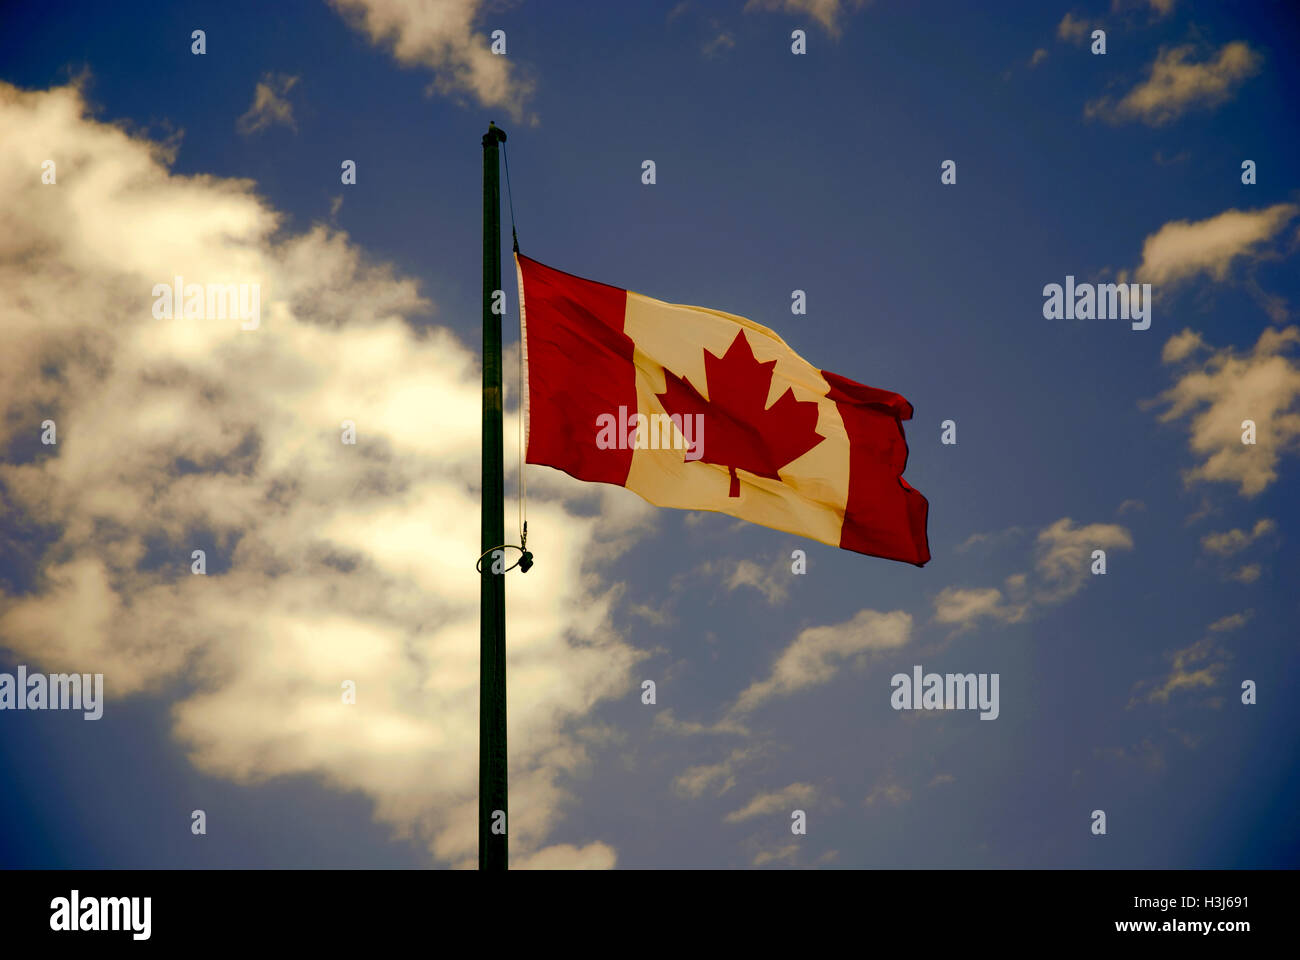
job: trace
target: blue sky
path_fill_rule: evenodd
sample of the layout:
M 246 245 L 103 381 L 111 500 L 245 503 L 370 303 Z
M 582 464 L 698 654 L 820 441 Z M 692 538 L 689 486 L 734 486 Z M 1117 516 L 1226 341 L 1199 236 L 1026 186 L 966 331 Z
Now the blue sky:
M 533 574 L 510 579 L 511 631 L 535 622 L 538 648 L 521 661 L 519 771 L 512 800 L 519 863 L 637 867 L 1286 867 L 1298 862 L 1296 655 L 1296 343 L 1256 350 L 1261 335 L 1297 324 L 1297 16 L 1283 3 L 1004 4 L 995 17 L 964 3 L 460 3 L 466 26 L 415 15 L 375 43 L 356 4 L 13 5 L 0 29 L 0 81 L 37 99 L 4 98 L 15 235 L 0 255 L 6 276 L 32 278 L 0 299 L 10 339 L 0 480 L 0 668 L 104 669 L 110 699 L 100 722 L 65 713 L 1 713 L 0 862 L 10 866 L 454 866 L 465 862 L 463 724 L 392 680 L 383 717 L 367 716 L 364 682 L 346 742 L 293 706 L 329 673 L 298 672 L 306 646 L 276 646 L 295 622 L 319 626 L 338 665 L 372 642 L 418 651 L 426 689 L 460 676 L 477 634 L 459 622 L 461 580 L 429 588 L 418 557 L 477 553 L 438 520 L 472 504 L 478 446 L 425 444 L 423 434 L 478 433 L 472 380 L 479 339 L 480 138 L 490 118 L 505 128 L 521 251 L 554 267 L 663 299 L 727 310 L 771 327 L 812 364 L 908 397 L 909 482 L 929 498 L 931 563 L 923 569 L 856 555 L 720 516 L 648 508 L 622 491 L 584 490 L 531 466 Z M 195 349 L 135 330 L 170 263 L 221 263 L 225 225 L 294 296 L 293 338 L 279 339 L 275 316 L 252 355 L 214 339 Z M 282 399 L 297 373 L 402 418 L 359 422 L 374 467 L 332 489 L 333 460 L 281 453 L 320 429 L 305 398 Z M 202 487 L 192 516 L 179 470 L 128 454 L 167 433 L 143 413 L 203 386 L 244 399 L 178 431 L 225 486 Z M 892 711 L 889 677 L 918 663 L 936 671 L 1000 673 L 1001 716 Z M 1151 329 L 1134 332 L 1124 320 L 1045 320 L 1043 285 L 1123 276 L 1155 287 Z M 819 680 L 806 677 L 726 730 L 736 699 L 818 627 L 830 627 Z M 172 142 L 176 152 L 147 177 L 96 214 L 84 171 L 142 155 L 144 141 Z M 186 619 L 189 550 L 209 549 L 209 589 L 225 632 Z M 907 643 L 883 650 L 851 626 L 861 610 L 907 615 Z M 106 570 L 118 608 L 90 587 L 56 588 L 66 563 Z M 382 583 L 418 612 L 371 610 L 336 595 Z M 423 541 L 365 539 L 389 517 L 404 530 L 425 519 L 443 532 Z M 261 513 L 265 489 L 294 489 L 318 512 Z M 415 408 L 391 384 L 446 384 L 447 405 Z M 231 725 L 264 690 L 281 691 L 255 731 Z M 288 106 L 248 132 L 259 82 Z M 255 465 L 232 468 L 230 431 L 251 430 Z M 96 432 L 121 442 L 76 468 L 92 416 Z M 61 113 L 51 92 L 76 78 L 86 114 Z M 65 438 L 53 452 L 34 442 L 47 406 Z M 1260 425 L 1254 449 L 1223 425 L 1250 417 Z M 177 377 L 173 395 L 139 392 L 162 369 Z M 332 549 L 383 575 L 339 575 Z M 506 31 L 507 57 L 481 61 L 493 29 Z M 128 129 L 137 145 L 92 139 L 105 123 Z M 41 186 L 39 158 L 58 155 L 59 185 Z M 131 514 L 90 494 L 98 488 L 141 502 Z M 1086 572 L 1093 545 L 1107 546 L 1106 576 Z M 276 225 L 227 196 L 246 189 Z M 208 811 L 208 836 L 189 834 L 192 809 Z M 791 290 L 807 290 L 808 315 L 790 315 Z M 808 812 L 808 835 L 790 835 L 793 808 Z M 808 551 L 808 574 L 790 574 L 793 549 Z M 1107 836 L 1089 832 L 1093 809 L 1106 810 Z M 357 161 L 357 184 L 339 183 L 342 160 Z M 206 55 L 190 54 L 191 30 L 206 30 Z M 793 29 L 806 30 L 808 54 L 790 54 Z M 957 421 L 957 445 L 939 443 L 945 419 Z M 1258 703 L 1241 704 L 1241 681 L 1258 683 Z M 657 704 L 640 703 L 642 680 L 656 680 Z M 1106 30 L 1106 55 L 1089 52 L 1095 28 Z M 939 182 L 946 159 L 957 161 L 956 185 Z M 657 183 L 641 184 L 643 160 L 656 161 Z M 506 341 L 517 342 L 512 282 Z M 338 512 L 363 489 L 365 509 Z M 371 15 L 407 9 L 375 0 Z

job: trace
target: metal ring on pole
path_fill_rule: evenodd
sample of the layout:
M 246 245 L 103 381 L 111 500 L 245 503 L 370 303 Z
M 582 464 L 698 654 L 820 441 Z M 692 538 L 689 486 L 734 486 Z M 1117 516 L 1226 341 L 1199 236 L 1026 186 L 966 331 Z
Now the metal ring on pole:
M 476 562 L 476 571 L 482 574 L 481 564 L 484 558 L 496 551 L 506 549 L 514 549 L 520 551 L 521 556 L 515 563 L 504 569 L 502 573 L 508 572 L 518 567 L 526 574 L 533 564 L 533 556 L 521 546 L 509 544 L 502 544 L 483 552 Z

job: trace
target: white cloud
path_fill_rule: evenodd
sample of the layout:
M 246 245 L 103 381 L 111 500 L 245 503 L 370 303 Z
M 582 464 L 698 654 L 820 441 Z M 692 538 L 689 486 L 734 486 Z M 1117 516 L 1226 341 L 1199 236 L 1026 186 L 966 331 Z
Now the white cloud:
M 1004 530 L 987 533 L 975 533 L 970 535 L 960 544 L 953 549 L 957 552 L 965 552 L 975 547 L 985 544 L 995 548 L 1014 540 L 1026 532 L 1022 527 L 1013 526 Z
M 607 844 L 595 842 L 580 848 L 569 844 L 558 845 L 545 848 L 525 857 L 512 859 L 510 866 L 512 870 L 536 870 L 613 869 L 618 859 L 615 850 Z
M 1169 407 L 1159 416 L 1162 423 L 1188 418 L 1189 445 L 1199 464 L 1185 473 L 1185 480 L 1235 483 L 1243 496 L 1254 497 L 1277 479 L 1277 467 L 1283 454 L 1292 450 L 1300 436 L 1300 366 L 1287 354 L 1300 339 L 1300 326 L 1265 330 L 1252 350 L 1243 354 L 1229 347 L 1213 352 L 1204 362 L 1193 365 L 1157 401 Z M 1243 421 L 1250 419 L 1256 424 L 1256 444 L 1242 443 Z
M 791 571 L 786 560 L 778 557 L 775 563 L 765 568 L 750 560 L 738 560 L 726 583 L 728 590 L 734 590 L 742 586 L 749 587 L 756 590 L 764 596 L 769 604 L 775 605 L 784 601 L 788 596 Z
M 523 107 L 534 91 L 532 82 L 520 78 L 509 57 L 490 53 L 489 30 L 476 27 L 487 4 L 478 0 L 330 0 L 354 28 L 366 34 L 373 44 L 391 47 L 395 60 L 406 66 L 425 66 L 435 73 L 434 87 L 442 94 L 467 92 L 485 107 L 502 106 L 516 121 L 523 118 Z
M 1202 538 L 1202 547 L 1208 553 L 1226 557 L 1240 552 L 1261 538 L 1276 531 L 1276 523 L 1268 518 L 1260 518 L 1251 530 L 1247 531 L 1235 528 L 1219 533 L 1208 534 Z
M 1162 362 L 1166 364 L 1177 364 L 1205 346 L 1201 333 L 1186 328 L 1182 332 L 1172 335 L 1166 342 L 1162 350 Z
M 1112 0 L 1111 7 L 1112 13 L 1123 13 L 1130 9 L 1145 9 L 1149 7 L 1153 20 L 1159 20 L 1170 14 L 1174 10 L 1175 0 Z
M 429 311 L 414 282 L 367 261 L 346 235 L 321 226 L 282 237 L 282 216 L 257 197 L 250 182 L 170 173 L 168 150 L 87 118 L 76 88 L 28 93 L 0 83 L 0 178 L 12 185 L 0 198 L 0 285 L 0 444 L 55 418 L 59 445 L 33 461 L 0 464 L 0 481 L 23 515 L 59 530 L 33 593 L 0 597 L 0 635 L 20 659 L 43 669 L 104 672 L 109 705 L 138 690 L 176 697 L 173 731 L 198 769 L 242 783 L 297 773 L 371 798 L 377 818 L 427 845 L 436 860 L 458 864 L 476 851 L 478 596 L 479 385 L 476 356 L 441 327 L 417 332 L 404 318 Z M 512 849 L 520 862 L 550 857 L 610 866 L 614 854 L 600 843 L 539 853 L 565 802 L 561 779 L 590 763 L 585 740 L 568 731 L 597 703 L 631 690 L 631 667 L 641 656 L 613 631 L 609 616 L 618 591 L 590 564 L 603 545 L 603 521 L 568 508 L 592 487 L 543 477 L 530 499 L 531 529 L 547 532 L 535 569 L 508 582 Z M 151 288 L 178 275 L 198 283 L 260 283 L 263 309 L 260 329 L 242 330 L 237 320 L 153 318 Z M 229 569 L 190 576 L 191 531 L 208 530 L 229 552 Z M 31 175 L 47 157 L 58 160 L 58 183 L 48 187 Z M 166 544 L 162 566 L 141 566 L 150 543 Z M 357 422 L 357 445 L 339 443 L 344 418 Z M 341 704 L 344 680 L 356 683 L 356 705 Z M 182 456 L 198 468 L 177 472 Z
M 238 118 L 236 126 L 240 133 L 250 135 L 274 125 L 282 125 L 296 131 L 291 105 L 285 97 L 298 81 L 300 77 L 266 73 L 256 85 L 253 102 L 248 111 Z
M 1057 28 L 1057 38 L 1063 41 L 1078 44 L 1084 43 L 1088 38 L 1090 29 L 1088 20 L 1084 18 L 1077 18 L 1067 11 Z
M 910 637 L 912 617 L 903 611 L 884 613 L 862 609 L 848 623 L 807 628 L 779 655 L 768 677 L 751 685 L 738 698 L 729 715 L 733 718 L 751 712 L 771 699 L 788 696 L 802 690 L 828 683 L 838 672 L 841 661 L 866 652 L 895 649 L 906 644 Z
M 1036 551 L 1035 568 L 1039 578 L 1039 586 L 1034 602 L 1041 604 L 1059 603 L 1079 592 L 1091 577 L 1091 553 L 1097 549 L 1106 550 L 1108 555 L 1115 550 L 1132 550 L 1133 542 L 1128 530 L 1120 525 L 1096 523 L 1076 528 L 1070 518 L 1062 518 L 1039 533 Z
M 665 708 L 656 712 L 653 723 L 655 729 L 671 735 L 685 737 L 707 735 L 749 735 L 749 729 L 732 719 L 725 719 L 713 725 L 690 721 L 677 720 L 673 708 Z
M 676 792 L 685 797 L 696 798 L 708 793 L 719 796 L 730 790 L 736 783 L 735 776 L 739 768 L 762 753 L 762 749 L 758 747 L 742 747 L 732 751 L 725 760 L 715 764 L 703 764 L 690 767 L 675 778 L 673 786 Z
M 911 793 L 891 774 L 886 774 L 873 788 L 863 801 L 866 807 L 886 806 L 900 807 L 911 799 Z
M 1210 624 L 1208 628 L 1211 632 L 1228 632 L 1242 628 L 1249 622 L 1253 615 L 1253 610 L 1248 610 L 1243 612 L 1226 616 Z
M 1130 706 L 1142 701 L 1167 704 L 1175 693 L 1214 687 L 1226 666 L 1222 654 L 1214 649 L 1209 639 L 1204 639 L 1170 655 L 1172 662 L 1171 671 L 1159 681 L 1137 684 Z M 1138 694 L 1145 689 L 1145 694 Z
M 1300 210 L 1297 205 L 1284 203 L 1256 210 L 1228 210 L 1207 219 L 1195 222 L 1184 220 L 1168 222 L 1144 240 L 1142 264 L 1136 270 L 1137 280 L 1159 284 L 1178 282 L 1203 273 L 1220 282 L 1226 281 L 1231 264 L 1240 258 L 1260 257 L 1260 246 L 1277 235 Z M 1186 330 L 1165 345 L 1174 354 L 1164 362 L 1176 362 L 1200 344 L 1199 336 Z
M 830 36 L 837 37 L 841 34 L 840 16 L 850 6 L 856 9 L 861 9 L 867 0 L 805 0 L 747 0 L 743 12 L 765 11 L 784 12 L 788 14 L 809 16 L 823 28 Z
M 1243 566 L 1229 576 L 1229 579 L 1245 584 L 1254 583 L 1259 579 L 1262 573 L 1262 567 L 1258 564 L 1249 564 Z
M 792 577 L 791 560 L 778 555 L 764 565 L 749 559 L 727 558 L 708 559 L 696 564 L 692 569 L 676 574 L 670 582 L 669 590 L 671 595 L 680 594 L 689 588 L 696 587 L 710 578 L 716 578 L 730 593 L 742 588 L 753 589 L 772 605 L 780 604 L 788 598 Z M 690 519 L 691 515 L 687 514 L 687 525 L 691 526 Z M 610 488 L 624 492 L 623 488 Z
M 745 806 L 726 815 L 724 821 L 730 823 L 742 822 L 756 817 L 780 813 L 784 813 L 788 816 L 793 810 L 812 802 L 817 797 L 817 790 L 813 785 L 805 783 L 793 783 L 781 790 L 768 792 L 761 792 L 753 797 Z
M 799 843 L 791 843 L 768 850 L 761 850 L 753 857 L 752 866 L 763 866 L 771 863 L 786 862 L 792 862 L 797 858 L 800 848 Z
M 1161 126 L 1177 118 L 1193 107 L 1215 108 L 1230 99 L 1243 82 L 1260 70 L 1261 56 L 1243 42 L 1226 43 L 1215 56 L 1200 62 L 1192 61 L 1197 49 L 1191 44 L 1162 50 L 1149 69 L 1149 77 L 1116 103 L 1107 97 L 1090 102 L 1085 109 L 1086 115 L 1105 118 L 1112 121 L 1139 120 L 1153 126 Z
M 1108 551 L 1133 549 L 1133 541 L 1127 529 L 1117 524 L 1093 524 L 1076 528 L 1070 518 L 1062 518 L 1039 532 L 1036 540 L 1033 579 L 1026 573 L 1011 574 L 1004 582 L 1008 596 L 1001 589 L 949 586 L 940 591 L 934 599 L 935 621 L 969 628 L 984 619 L 1007 623 L 1022 622 L 1038 608 L 1061 603 L 1081 590 L 1090 576 L 1092 551 L 1099 548 Z M 977 535 L 981 541 L 1000 535 Z
M 673 622 L 672 614 L 663 609 L 654 607 L 647 604 L 633 603 L 628 606 L 627 611 L 629 615 L 638 617 L 655 626 L 666 626 Z
M 705 57 L 711 57 L 720 52 L 729 50 L 735 47 L 735 40 L 731 33 L 724 30 L 719 33 L 712 39 L 703 46 L 701 51 Z
M 940 623 L 971 624 L 984 617 L 1008 622 L 1015 622 L 1024 618 L 1028 608 L 1024 605 L 1009 605 L 1004 603 L 1002 591 L 996 588 L 972 588 L 946 587 L 934 598 L 935 618 Z

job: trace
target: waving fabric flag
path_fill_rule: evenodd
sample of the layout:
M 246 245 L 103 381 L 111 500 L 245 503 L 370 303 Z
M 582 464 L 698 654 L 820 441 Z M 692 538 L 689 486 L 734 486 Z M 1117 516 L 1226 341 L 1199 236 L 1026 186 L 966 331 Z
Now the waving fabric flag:
M 790 349 L 776 333 L 745 318 L 702 307 L 673 304 L 567 274 L 516 253 L 526 375 L 524 397 L 527 462 L 558 468 L 581 480 L 620 484 L 657 506 L 714 511 L 861 553 L 923 566 L 930 558 L 926 532 L 928 502 L 901 477 L 909 454 L 901 422 L 912 417 L 912 406 L 901 396 L 814 367 Z

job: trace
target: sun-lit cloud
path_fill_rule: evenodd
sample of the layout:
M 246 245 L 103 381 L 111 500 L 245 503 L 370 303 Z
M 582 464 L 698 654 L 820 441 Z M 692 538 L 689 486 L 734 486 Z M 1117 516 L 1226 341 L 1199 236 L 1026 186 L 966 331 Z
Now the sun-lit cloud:
M 514 870 L 535 870 L 612 869 L 617 865 L 617 852 L 606 843 L 594 842 L 581 847 L 565 844 L 548 847 L 522 858 L 512 857 L 510 868 Z
M 1010 605 L 1005 602 L 1003 592 L 997 588 L 963 588 L 950 586 L 943 589 L 934 599 L 935 619 L 941 624 L 969 624 L 984 618 L 1012 622 L 1023 619 L 1029 610 L 1027 605 Z
M 1090 28 L 1089 21 L 1085 18 L 1074 16 L 1071 12 L 1067 12 L 1057 26 L 1056 35 L 1058 40 L 1076 44 L 1082 44 L 1088 39 Z
M 1130 706 L 1140 702 L 1167 704 L 1175 694 L 1211 688 L 1215 686 L 1226 665 L 1224 654 L 1215 649 L 1211 641 L 1207 638 L 1175 652 L 1168 657 L 1172 661 L 1169 673 L 1158 681 L 1137 684 Z
M 666 626 L 673 623 L 673 616 L 667 610 L 647 604 L 633 603 L 628 605 L 627 610 L 628 614 L 639 618 L 654 626 Z
M 1262 566 L 1259 564 L 1246 564 L 1228 576 L 1228 579 L 1245 584 L 1250 584 L 1255 582 L 1262 576 Z
M 55 531 L 29 592 L 0 595 L 0 637 L 20 660 L 45 670 L 104 672 L 108 708 L 138 690 L 173 699 L 172 732 L 198 770 L 242 784 L 296 774 L 370 798 L 376 818 L 427 847 L 435 861 L 459 864 L 476 851 L 477 793 L 480 377 L 476 355 L 444 328 L 407 322 L 434 310 L 412 280 L 369 258 L 346 235 L 319 224 L 295 234 L 246 181 L 170 172 L 171 151 L 88 117 L 76 87 L 28 93 L 0 83 L 0 177 L 13 186 L 1 196 L 0 299 L 0 446 L 13 451 L 48 418 L 57 422 L 57 445 L 0 463 L 0 485 L 22 518 Z M 643 655 L 621 638 L 610 618 L 623 586 L 605 579 L 605 563 L 639 535 L 638 510 L 591 511 L 592 489 L 553 470 L 530 485 L 530 520 L 548 535 L 535 569 L 508 581 L 512 846 L 520 863 L 613 866 L 615 853 L 594 837 L 546 851 L 546 841 L 569 799 L 563 781 L 592 763 L 592 743 L 570 731 L 596 704 L 632 690 L 631 668 Z M 154 317 L 154 284 L 185 282 L 260 284 L 261 325 L 245 330 L 237 319 Z M 199 537 L 215 545 L 206 575 L 191 575 L 191 553 Z M 48 156 L 59 161 L 57 186 L 30 176 Z M 355 422 L 357 444 L 341 443 L 342 421 Z M 342 703 L 343 683 L 355 684 L 355 704 Z M 518 426 L 507 416 L 507 445 Z
M 761 755 L 763 751 L 760 746 L 747 746 L 734 749 L 725 759 L 717 763 L 695 765 L 685 770 L 674 779 L 673 787 L 678 794 L 690 798 L 700 797 L 706 793 L 714 795 L 722 795 L 735 786 L 737 772 L 746 763 Z
M 768 604 L 776 606 L 788 599 L 793 575 L 790 560 L 778 555 L 770 559 L 764 557 L 762 563 L 747 558 L 723 557 L 705 559 L 689 570 L 673 575 L 669 585 L 670 598 L 709 581 L 717 581 L 727 592 L 753 591 L 762 597 Z M 691 514 L 687 514 L 686 523 L 691 526 Z
M 1177 364 L 1205 346 L 1202 336 L 1199 331 L 1185 329 L 1179 333 L 1172 335 L 1166 342 L 1162 350 L 1162 362 L 1166 364 Z
M 751 712 L 770 700 L 828 683 L 836 676 L 843 661 L 868 652 L 896 649 L 905 645 L 911 637 L 912 616 L 902 611 L 887 613 L 861 609 L 850 621 L 836 625 L 807 628 L 778 656 L 769 676 L 752 684 L 741 693 L 728 716 L 733 719 Z
M 1227 632 L 1240 629 L 1248 623 L 1253 615 L 1253 609 L 1226 616 L 1210 624 L 1207 629 L 1212 632 Z
M 1223 532 L 1207 534 L 1202 539 L 1202 548 L 1208 553 L 1226 557 L 1240 552 L 1258 540 L 1276 531 L 1276 523 L 1270 518 L 1260 518 L 1250 531 L 1234 528 Z
M 892 807 L 900 807 L 909 801 L 911 797 L 911 792 L 897 780 L 894 775 L 890 773 L 882 777 L 873 787 L 864 800 L 864 805 L 870 808 L 887 806 Z
M 985 533 L 979 532 L 972 534 L 954 548 L 956 552 L 965 552 L 981 545 L 997 547 L 1014 540 L 1025 533 L 1025 529 L 1019 526 L 1013 526 L 1004 530 Z
M 1269 328 L 1262 332 L 1253 348 L 1242 353 L 1229 346 L 1212 352 L 1208 357 L 1184 370 L 1172 387 L 1163 392 L 1155 403 L 1167 407 L 1158 419 L 1167 423 L 1187 421 L 1190 450 L 1199 462 L 1184 474 L 1187 484 L 1199 481 L 1236 484 L 1242 497 L 1257 496 L 1278 478 L 1278 467 L 1283 455 L 1294 450 L 1300 432 L 1300 366 L 1290 354 L 1300 339 L 1300 327 L 1293 326 L 1282 329 Z M 1243 443 L 1247 419 L 1255 424 L 1255 443 Z
M 248 111 L 239 117 L 236 125 L 239 132 L 248 136 L 272 126 L 281 125 L 296 131 L 296 124 L 293 117 L 292 106 L 287 99 L 288 92 L 297 84 L 300 77 L 268 73 L 256 84 L 253 102 Z
M 1296 204 L 1283 203 L 1255 210 L 1228 210 L 1201 221 L 1180 220 L 1168 222 L 1144 240 L 1142 261 L 1135 274 L 1139 281 L 1162 285 L 1193 278 L 1203 273 L 1219 283 L 1225 281 L 1234 262 L 1260 257 L 1262 245 L 1273 239 L 1300 210 Z M 1173 353 L 1165 362 L 1176 362 L 1201 343 L 1198 335 L 1185 330 L 1173 346 L 1165 345 Z
M 742 724 L 732 719 L 724 719 L 712 724 L 677 719 L 673 708 L 663 708 L 655 714 L 653 725 L 656 730 L 670 735 L 683 737 L 706 736 L 739 735 L 744 736 L 749 734 L 749 730 Z
M 1082 589 L 1091 575 L 1092 554 L 1094 550 L 1129 550 L 1133 548 L 1132 536 L 1126 528 L 1118 524 L 1096 523 L 1078 527 L 1067 516 L 1038 531 L 1033 550 L 1033 572 L 1012 574 L 1004 580 L 1004 588 L 956 586 L 944 587 L 934 598 L 935 622 L 969 628 L 984 620 L 1006 623 L 1017 623 L 1026 620 L 1039 609 L 1064 602 Z M 996 538 L 997 534 L 978 535 L 981 541 Z
M 1079 592 L 1091 577 L 1091 559 L 1093 551 L 1100 549 L 1110 552 L 1117 550 L 1132 550 L 1133 544 L 1132 537 L 1126 528 L 1117 524 L 1097 523 L 1076 527 L 1070 518 L 1062 518 L 1040 532 L 1036 544 L 1035 569 L 1039 579 L 1034 602 L 1041 604 L 1059 603 Z
M 730 823 L 742 822 L 756 817 L 780 813 L 789 814 L 793 809 L 812 803 L 818 794 L 817 788 L 809 783 L 793 783 L 781 790 L 758 793 L 744 806 L 726 815 L 723 821 Z
M 1112 0 L 1110 8 L 1112 13 L 1127 13 L 1131 11 L 1145 11 L 1150 13 L 1153 20 L 1160 20 L 1172 13 L 1176 4 L 1176 0 Z
M 800 848 L 799 843 L 792 843 L 769 849 L 760 851 L 753 857 L 752 865 L 757 867 L 773 863 L 792 862 L 797 858 Z
M 743 12 L 748 13 L 758 11 L 781 12 L 793 15 L 810 17 L 824 29 L 831 37 L 838 37 L 841 32 L 841 16 L 851 8 L 857 10 L 865 6 L 868 0 L 747 0 Z
M 434 72 L 434 89 L 443 94 L 467 93 L 485 107 L 503 107 L 515 120 L 523 119 L 524 107 L 534 92 L 534 82 L 521 76 L 511 57 L 492 54 L 489 41 L 490 28 L 479 25 L 484 13 L 493 8 L 482 0 L 329 0 L 353 27 L 368 36 L 373 44 L 390 48 L 395 59 L 404 66 L 423 66 Z
M 727 590 L 735 590 L 740 587 L 748 587 L 757 591 L 764 596 L 768 603 L 774 605 L 782 602 L 788 597 L 791 572 L 786 559 L 778 557 L 774 563 L 764 567 L 750 560 L 744 559 L 738 561 L 726 581 Z
M 711 57 L 731 49 L 736 45 L 734 36 L 728 31 L 722 30 L 716 34 L 713 38 L 703 45 L 701 51 L 704 56 Z
M 1262 57 L 1245 42 L 1237 41 L 1223 45 L 1218 52 L 1199 62 L 1195 60 L 1197 48 L 1190 44 L 1161 50 L 1148 70 L 1148 77 L 1117 101 L 1104 96 L 1087 104 L 1085 114 L 1090 117 L 1099 117 L 1113 122 L 1137 120 L 1152 126 L 1163 126 L 1196 107 L 1212 109 L 1231 99 L 1245 81 L 1259 71 Z

